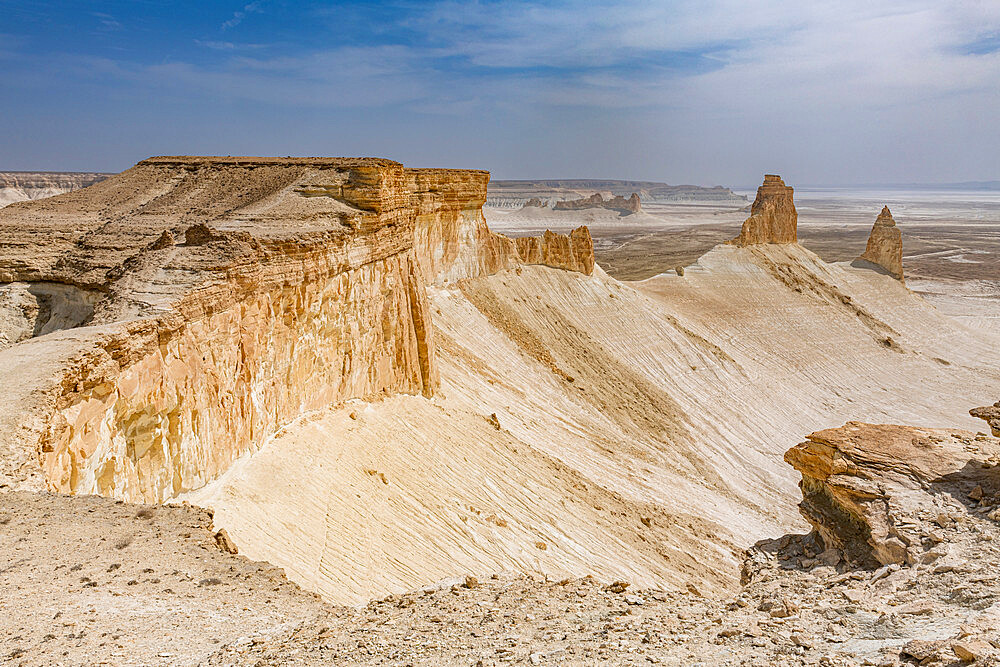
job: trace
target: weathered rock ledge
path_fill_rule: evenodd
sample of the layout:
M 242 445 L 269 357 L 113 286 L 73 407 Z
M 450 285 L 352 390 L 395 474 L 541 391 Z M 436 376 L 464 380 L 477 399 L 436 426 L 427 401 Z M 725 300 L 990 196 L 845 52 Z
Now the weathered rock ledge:
M 589 274 L 593 269 L 593 251 L 588 230 L 516 241 L 490 232 L 482 215 L 488 172 L 406 168 L 393 161 L 367 158 L 254 158 L 158 157 L 86 189 L 40 201 L 15 204 L 0 210 L 0 324 L 13 330 L 0 354 L 0 372 L 13 387 L 0 404 L 0 483 L 155 502 L 202 485 L 281 427 L 305 412 L 347 400 L 396 393 L 433 395 L 439 381 L 425 285 L 476 277 L 524 263 L 538 263 Z
M 919 514 L 928 507 L 929 493 L 943 493 L 977 502 L 1000 491 L 1000 477 L 995 466 L 1000 460 L 1000 448 L 995 441 L 965 431 L 850 422 L 841 428 L 824 430 L 809 435 L 808 440 L 787 451 L 784 459 L 802 474 L 800 511 L 817 532 L 824 547 L 833 550 L 850 562 L 865 567 L 923 562 L 928 544 L 919 531 Z

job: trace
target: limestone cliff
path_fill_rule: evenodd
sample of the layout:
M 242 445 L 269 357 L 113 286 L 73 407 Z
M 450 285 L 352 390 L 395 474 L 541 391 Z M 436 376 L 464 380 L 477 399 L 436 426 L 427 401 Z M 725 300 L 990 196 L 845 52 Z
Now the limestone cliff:
M 740 235 L 732 241 L 735 245 L 745 246 L 763 244 L 788 244 L 797 242 L 797 214 L 793 199 L 793 188 L 785 185 L 779 175 L 766 174 L 762 185 L 758 188 L 756 197 L 751 208 L 751 216 L 744 221 Z
M 531 262 L 590 272 L 594 264 L 589 234 L 547 235 L 533 252 L 520 252 L 518 242 L 490 233 L 482 215 L 488 172 L 406 168 L 389 160 L 334 158 L 231 158 L 163 157 L 150 159 L 91 188 L 40 201 L 14 204 L 0 212 L 0 313 L 13 330 L 0 354 L 0 372 L 26 388 L 7 395 L 0 430 L 1 476 L 20 482 L 36 477 L 35 451 L 49 490 L 100 494 L 129 499 L 161 500 L 203 484 L 300 414 L 351 399 L 402 393 L 432 395 L 439 384 L 426 287 Z
M 553 207 L 554 210 L 582 210 L 596 208 L 600 208 L 617 211 L 623 214 L 637 213 L 641 211 L 640 196 L 634 192 L 627 198 L 620 195 L 615 195 L 606 200 L 599 192 L 588 197 L 574 200 L 556 201 Z
M 902 243 L 901 232 L 897 226 L 888 207 L 884 205 L 873 226 L 867 244 L 866 250 L 858 259 L 857 264 L 865 264 L 874 265 L 899 280 L 904 280 L 902 260 Z
M 39 199 L 77 190 L 94 184 L 108 178 L 112 174 L 87 172 L 0 172 L 0 207 L 19 201 Z

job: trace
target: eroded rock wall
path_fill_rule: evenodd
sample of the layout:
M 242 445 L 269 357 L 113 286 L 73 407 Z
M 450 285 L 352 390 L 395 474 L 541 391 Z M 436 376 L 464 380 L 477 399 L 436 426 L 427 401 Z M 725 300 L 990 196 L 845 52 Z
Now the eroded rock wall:
M 96 493 L 130 500 L 161 501 L 204 484 L 288 423 L 306 413 L 351 399 L 402 393 L 432 395 L 439 382 L 426 286 L 483 275 L 529 262 L 592 273 L 593 245 L 585 228 L 567 236 L 548 233 L 540 239 L 513 240 L 489 232 L 481 211 L 489 175 L 482 171 L 408 169 L 385 159 L 153 158 L 86 191 L 4 209 L 0 223 L 0 277 L 18 285 L 63 284 L 99 297 L 66 341 L 73 353 L 38 395 L 9 397 L 10 406 L 32 404 L 36 417 L 17 429 L 0 428 L 0 452 L 15 451 L 14 481 L 23 480 L 32 449 L 49 490 L 70 493 Z M 30 354 L 45 354 L 46 337 L 28 340 L 19 319 L 18 343 L 0 352 L 0 373 L 31 376 Z

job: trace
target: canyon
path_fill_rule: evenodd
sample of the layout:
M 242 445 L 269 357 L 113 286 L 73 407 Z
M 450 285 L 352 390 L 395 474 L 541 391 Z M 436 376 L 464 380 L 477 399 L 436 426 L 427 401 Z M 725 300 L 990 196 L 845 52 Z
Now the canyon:
M 936 544 L 977 553 L 993 568 L 996 547 L 974 537 L 992 533 L 997 490 L 988 479 L 997 457 L 995 406 L 1000 379 L 999 333 L 945 316 L 902 283 L 901 234 L 886 207 L 873 228 L 866 263 L 824 260 L 800 244 L 794 193 L 777 175 L 766 175 L 737 238 L 638 282 L 615 279 L 596 260 L 595 235 L 567 216 L 564 229 L 506 235 L 490 228 L 483 208 L 492 194 L 485 171 L 410 168 L 383 158 L 153 157 L 85 189 L 0 209 L 0 376 L 9 379 L 0 400 L 0 496 L 12 526 L 38 525 L 54 512 L 101 516 L 134 539 L 124 546 L 93 544 L 86 529 L 47 538 L 67 553 L 101 551 L 85 582 L 70 583 L 74 623 L 98 628 L 86 611 L 108 589 L 134 642 L 144 636 L 129 605 L 168 607 L 180 592 L 200 600 L 196 617 L 220 629 L 218 647 L 180 641 L 175 650 L 189 662 L 397 660 L 372 643 L 362 659 L 352 648 L 390 620 L 411 660 L 544 659 L 547 651 L 578 651 L 575 661 L 634 659 L 820 661 L 819 644 L 861 661 L 889 648 L 899 657 L 927 633 L 918 614 L 899 613 L 880 636 L 875 609 L 912 603 L 903 575 L 933 575 Z M 944 655 L 963 640 L 984 655 L 984 628 L 958 636 L 973 602 L 946 598 L 969 556 L 926 588 L 944 615 L 930 651 Z M 164 531 L 206 558 L 180 566 L 147 545 L 151 573 L 108 569 L 138 540 L 160 540 Z M 19 620 L 15 605 L 36 604 L 27 592 L 5 608 L 32 665 L 54 658 L 41 638 L 47 619 Z M 844 598 L 856 609 L 836 612 L 878 645 L 826 641 L 822 606 Z M 471 612 L 494 604 L 537 634 L 525 646 L 499 647 L 502 628 Z M 273 610 L 255 596 L 240 613 L 212 619 L 245 585 L 225 573 L 237 567 L 249 591 L 277 582 Z M 613 655 L 597 627 L 613 614 L 623 637 L 649 636 L 641 652 Z M 40 577 L 43 541 L 2 545 L 27 565 L 2 577 Z M 578 603 L 579 625 L 542 628 L 527 602 L 553 613 Z M 402 639 L 423 625 L 466 636 L 432 646 Z M 74 648 L 77 661 L 102 655 L 90 639 Z M 950 501 L 979 486 L 975 506 Z M 939 512 L 960 518 L 932 528 Z M 147 658 L 165 648 L 151 640 Z

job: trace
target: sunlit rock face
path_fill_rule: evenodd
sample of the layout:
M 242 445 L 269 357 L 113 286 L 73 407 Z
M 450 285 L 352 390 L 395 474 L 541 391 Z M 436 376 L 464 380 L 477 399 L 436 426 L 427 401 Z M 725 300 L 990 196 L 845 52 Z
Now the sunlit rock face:
M 784 458 L 802 475 L 800 512 L 817 532 L 825 548 L 837 550 L 847 561 L 869 567 L 891 564 L 914 564 L 923 556 L 924 548 L 917 530 L 919 515 L 932 515 L 938 508 L 931 494 L 945 492 L 961 499 L 978 487 L 980 495 L 996 492 L 996 480 L 985 460 L 996 455 L 995 444 L 977 440 L 973 433 L 956 429 L 936 429 L 850 422 L 842 427 L 811 433 L 807 440 L 787 451 Z
M 875 265 L 899 280 L 904 279 L 902 260 L 902 241 L 901 232 L 892 216 L 890 211 L 886 205 L 878 216 L 872 228 L 865 251 L 859 258 L 859 263 L 867 262 Z
M 768 174 L 764 178 L 763 184 L 758 188 L 756 198 L 751 207 L 751 216 L 743 223 L 740 235 L 732 243 L 742 246 L 764 244 L 788 244 L 797 242 L 797 213 L 793 199 L 793 188 L 785 185 L 780 176 Z
M 0 213 L 0 287 L 11 285 L 6 349 L 0 348 L 0 372 L 20 386 L 3 398 L 8 428 L 0 428 L 0 449 L 5 454 L 0 479 L 71 493 L 96 493 L 132 500 L 159 501 L 204 484 L 286 424 L 308 412 L 355 398 L 369 399 L 400 393 L 433 396 L 439 382 L 426 285 L 482 275 L 530 261 L 590 273 L 593 269 L 593 248 L 587 230 L 516 241 L 489 232 L 481 211 L 489 175 L 483 171 L 410 169 L 389 160 L 337 158 L 232 158 L 166 157 L 150 159 L 91 188 L 41 201 L 15 204 Z M 43 318 L 41 306 L 14 317 L 44 297 L 59 307 Z M 74 286 L 50 299 L 52 284 Z

